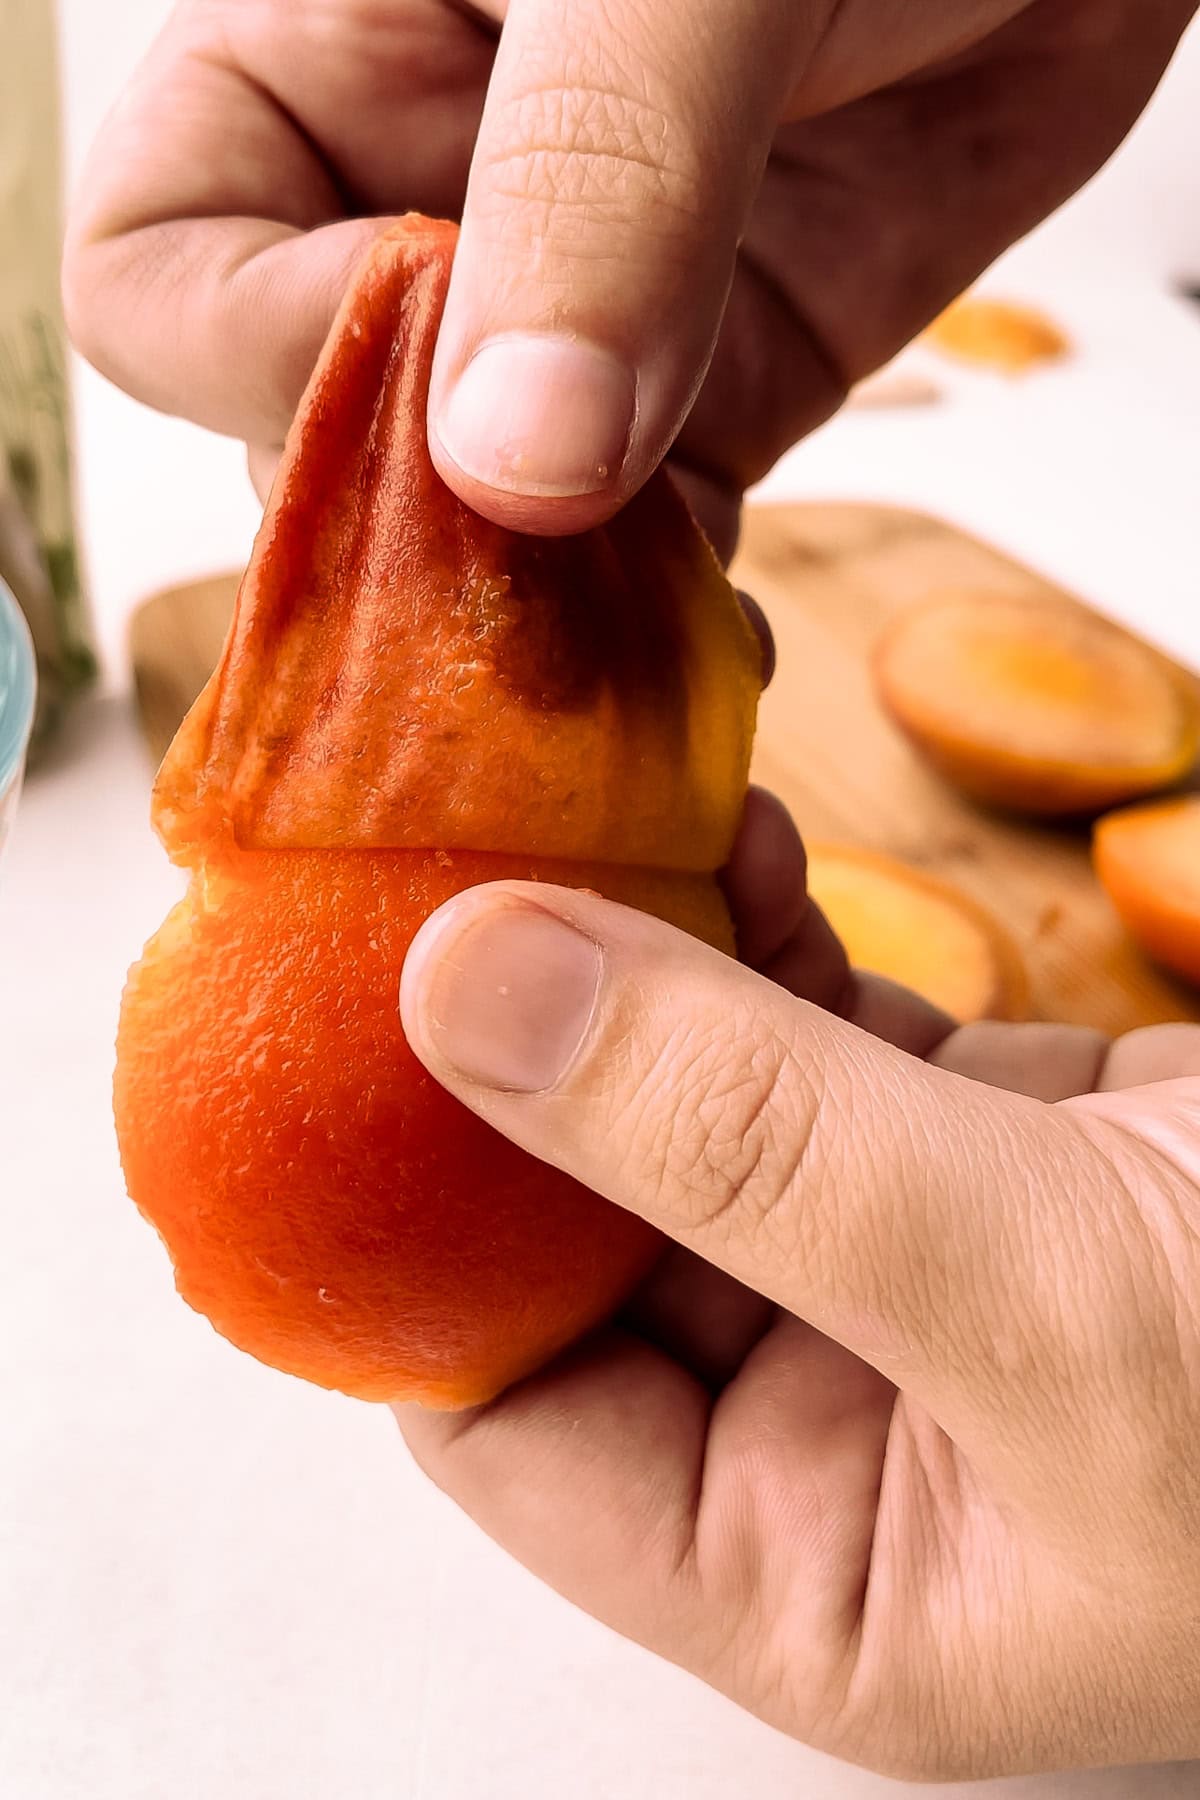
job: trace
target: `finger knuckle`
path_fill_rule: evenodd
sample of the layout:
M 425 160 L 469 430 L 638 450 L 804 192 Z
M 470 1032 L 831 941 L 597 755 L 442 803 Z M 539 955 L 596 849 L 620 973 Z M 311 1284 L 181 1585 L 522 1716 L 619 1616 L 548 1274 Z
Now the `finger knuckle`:
M 638 1094 L 639 1113 L 628 1139 L 631 1152 L 666 1196 L 683 1229 L 706 1238 L 751 1232 L 767 1242 L 787 1236 L 788 1201 L 801 1178 L 816 1112 L 816 1099 L 788 1043 L 748 1021 L 730 1021 L 730 1032 L 685 1030 L 673 1035 Z M 662 1095 L 671 1095 L 671 1104 L 662 1106 Z
M 668 113 L 651 99 L 624 86 L 615 77 L 581 72 L 529 85 L 508 99 L 496 122 L 495 142 L 504 147 L 488 161 L 486 201 L 507 208 L 515 201 L 532 210 L 538 233 L 551 239 L 566 233 L 573 253 L 586 248 L 586 232 L 594 225 L 614 226 L 631 216 L 630 202 L 636 198 L 639 230 L 667 239 L 692 228 L 702 206 L 700 179 L 676 141 Z

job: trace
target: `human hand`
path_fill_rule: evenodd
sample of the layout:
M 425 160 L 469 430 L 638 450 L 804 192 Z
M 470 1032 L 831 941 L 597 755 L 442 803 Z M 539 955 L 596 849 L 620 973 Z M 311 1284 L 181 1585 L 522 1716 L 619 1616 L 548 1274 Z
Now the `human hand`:
M 519 1143 L 657 1225 L 675 1245 L 622 1320 L 486 1408 L 453 1416 L 400 1409 L 401 1428 L 422 1466 L 500 1543 L 571 1600 L 815 1747 L 891 1773 L 925 1779 L 1200 1756 L 1200 1028 L 1162 1027 L 1112 1043 L 1075 1027 L 978 1025 L 959 1029 L 899 989 L 850 978 L 840 949 L 803 895 L 803 854 L 781 808 L 755 795 L 733 867 L 731 897 L 750 971 L 649 919 L 579 893 L 507 883 L 458 896 L 421 929 L 402 975 L 402 1013 L 413 1048 L 458 1097 Z M 790 997 L 799 988 L 842 1018 Z
M 70 326 L 87 356 L 139 399 L 247 440 L 261 492 L 353 266 L 382 218 L 410 209 L 464 219 L 430 400 L 430 443 L 442 474 L 464 499 L 497 521 L 537 531 L 578 530 L 612 513 L 672 447 L 675 467 L 720 550 L 732 549 L 741 491 L 838 405 L 848 385 L 890 357 L 1003 250 L 1095 172 L 1142 110 L 1196 4 L 1194 0 L 847 0 L 806 7 L 780 0 L 577 0 L 253 0 L 183 0 L 96 144 L 74 208 L 64 274 Z

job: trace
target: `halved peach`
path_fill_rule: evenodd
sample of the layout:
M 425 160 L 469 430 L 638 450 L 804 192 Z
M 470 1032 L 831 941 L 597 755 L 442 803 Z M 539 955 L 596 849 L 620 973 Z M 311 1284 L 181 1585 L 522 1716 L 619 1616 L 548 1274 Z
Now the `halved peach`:
M 1116 812 L 1097 823 L 1094 840 L 1094 861 L 1097 874 L 1128 930 L 1155 960 L 1194 983 L 1200 984 L 1200 793 Z
M 892 718 L 943 776 L 972 797 L 1014 811 L 1046 816 L 1086 815 L 1165 788 L 1187 774 L 1200 748 L 1200 705 L 1177 671 L 1153 649 L 1067 598 L 1038 594 L 1013 596 L 955 592 L 938 596 L 906 613 L 883 635 L 875 655 L 878 695 Z
M 1028 1016 L 1029 983 L 1019 950 L 1001 926 L 981 906 L 950 884 L 881 853 L 848 846 L 815 845 L 808 850 L 808 889 L 842 940 L 853 965 L 909 987 L 962 1023 L 987 1018 L 1015 1020 Z

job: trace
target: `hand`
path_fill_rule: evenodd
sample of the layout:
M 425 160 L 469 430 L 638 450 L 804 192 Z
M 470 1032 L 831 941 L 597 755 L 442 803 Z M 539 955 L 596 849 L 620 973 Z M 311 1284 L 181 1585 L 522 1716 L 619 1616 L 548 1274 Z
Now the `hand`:
M 407 1442 L 431 1476 L 528 1567 L 601 1620 L 693 1671 L 781 1729 L 846 1759 L 923 1779 L 1200 1755 L 1200 1029 L 1164 1026 L 1112 1044 L 1074 1027 L 977 1025 L 960 1030 L 899 989 L 852 979 L 822 919 L 803 902 L 802 853 L 781 809 L 757 795 L 734 862 L 731 896 L 753 972 L 642 916 L 575 892 L 510 883 L 461 895 L 422 928 L 403 971 L 402 1014 L 413 1048 L 454 1093 L 514 1140 L 657 1225 L 676 1245 L 623 1320 L 486 1408 L 454 1416 L 400 1411 Z M 837 1018 L 783 991 L 801 984 Z
M 64 273 L 70 326 L 87 356 L 140 399 L 247 440 L 261 492 L 352 268 L 382 217 L 413 209 L 464 219 L 431 396 L 430 443 L 443 475 L 467 501 L 498 521 L 537 531 L 577 530 L 612 513 L 672 447 L 677 469 L 719 549 L 732 549 L 741 492 L 839 404 L 849 384 L 889 358 L 1005 248 L 1067 197 L 1106 159 L 1141 111 L 1195 7 L 1195 0 L 830 0 L 815 6 L 768 0 L 479 0 L 183 0 L 97 143 L 76 202 Z

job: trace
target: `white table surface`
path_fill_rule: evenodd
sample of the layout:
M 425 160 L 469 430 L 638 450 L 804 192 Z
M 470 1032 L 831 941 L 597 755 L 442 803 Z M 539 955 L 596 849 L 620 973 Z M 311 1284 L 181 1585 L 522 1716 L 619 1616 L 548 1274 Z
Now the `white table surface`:
M 0 1185 L 7 1238 L 0 1335 L 0 1789 L 3 1800 L 648 1800 L 882 1800 L 908 1791 L 810 1755 L 572 1611 L 493 1548 L 412 1469 L 386 1414 L 300 1385 L 233 1352 L 174 1297 L 163 1251 L 124 1196 L 108 1108 L 112 1037 L 122 973 L 179 888 L 146 823 L 149 771 L 130 718 L 122 641 L 129 607 L 154 585 L 227 565 L 246 553 L 256 516 L 236 448 L 148 414 L 86 375 L 80 385 L 84 510 L 108 685 L 80 714 L 51 765 L 30 782 L 0 881 Z M 1047 295 L 1084 352 L 1072 366 L 1019 385 L 955 377 L 951 404 L 926 414 L 842 418 L 796 453 L 766 486 L 770 494 L 882 498 L 938 511 L 990 536 L 1200 664 L 1200 317 L 1117 271 L 1073 289 L 1056 267 Z M 76 116 L 90 132 L 100 89 L 127 51 L 130 11 L 63 0 Z M 997 1783 L 995 1800 L 1183 1800 L 1200 1792 L 1200 1767 Z M 1005 279 L 1027 293 L 1049 280 L 1036 245 L 1012 261 Z

